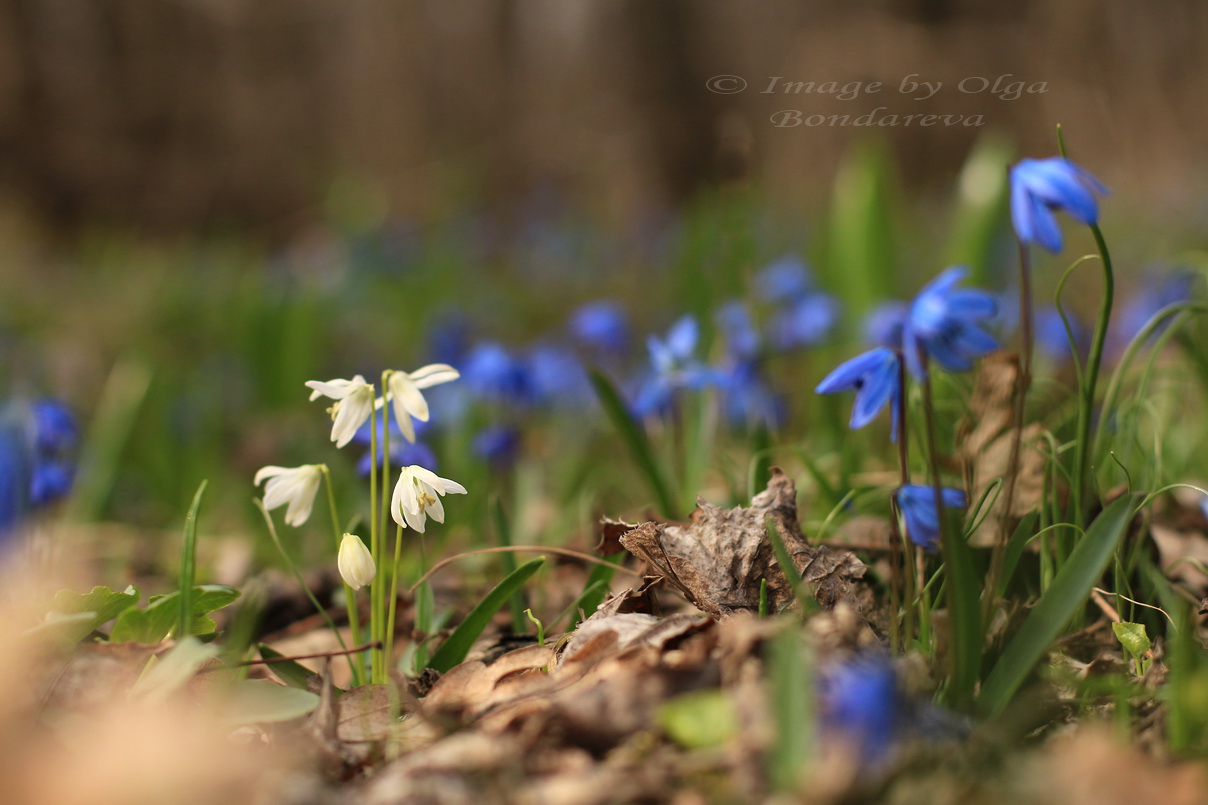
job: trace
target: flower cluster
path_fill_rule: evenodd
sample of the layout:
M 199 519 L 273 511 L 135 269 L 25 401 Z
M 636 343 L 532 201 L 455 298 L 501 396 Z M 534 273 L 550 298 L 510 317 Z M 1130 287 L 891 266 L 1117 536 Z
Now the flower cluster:
M 0 538 L 10 532 L 29 511 L 45 507 L 67 496 L 73 484 L 75 468 L 74 454 L 79 440 L 79 430 L 75 417 L 63 403 L 50 397 L 31 401 L 12 401 L 0 411 Z

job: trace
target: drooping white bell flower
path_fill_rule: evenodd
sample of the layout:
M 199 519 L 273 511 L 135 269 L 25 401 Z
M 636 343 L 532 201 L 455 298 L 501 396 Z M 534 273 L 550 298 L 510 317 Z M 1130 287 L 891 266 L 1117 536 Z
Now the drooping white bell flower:
M 271 511 L 281 506 L 288 504 L 284 521 L 289 525 L 297 527 L 305 523 L 311 513 L 315 497 L 322 479 L 322 465 L 309 464 L 291 468 L 270 465 L 262 468 L 254 475 L 254 484 L 259 485 L 267 479 L 263 503 L 266 510 Z
M 424 533 L 427 516 L 443 524 L 444 510 L 440 497 L 446 494 L 466 494 L 467 490 L 461 485 L 451 480 L 439 477 L 431 471 L 417 465 L 403 467 L 393 492 L 390 509 L 394 521 L 401 526 L 408 526 L 420 533 Z
M 325 396 L 337 401 L 328 409 L 333 421 L 331 438 L 337 447 L 343 447 L 351 440 L 357 431 L 367 420 L 374 410 L 375 394 L 373 385 L 366 382 L 363 376 L 357 374 L 351 380 L 337 379 L 329 381 L 308 381 L 304 384 L 312 390 L 310 400 L 314 400 L 321 396 Z
M 339 572 L 344 581 L 354 590 L 358 590 L 372 583 L 376 575 L 376 568 L 372 555 L 359 536 L 349 533 L 344 533 L 338 553 L 337 565 Z
M 395 370 L 389 373 L 384 400 L 392 403 L 396 421 L 405 438 L 410 442 L 415 442 L 415 433 L 412 418 L 427 421 L 429 417 L 429 407 L 420 390 L 458 379 L 460 375 L 457 370 L 446 364 L 430 364 L 409 373 Z

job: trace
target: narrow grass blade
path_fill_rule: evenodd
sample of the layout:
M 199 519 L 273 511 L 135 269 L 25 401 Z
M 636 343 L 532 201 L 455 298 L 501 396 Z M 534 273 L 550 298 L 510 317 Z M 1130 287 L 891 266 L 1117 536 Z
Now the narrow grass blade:
M 319 680 L 319 675 L 303 666 L 296 661 L 284 659 L 284 655 L 264 643 L 259 643 L 258 650 L 261 658 L 270 661 L 266 666 L 278 677 L 289 686 L 305 690 L 310 690 L 310 680 Z
M 945 586 L 952 645 L 948 648 L 952 654 L 953 670 L 949 693 L 950 703 L 959 708 L 967 708 L 972 701 L 974 690 L 979 677 L 985 637 L 982 627 L 980 596 L 984 575 L 976 566 L 971 548 L 958 529 L 951 526 L 947 529 L 944 557 L 947 579 Z
M 514 545 L 510 522 L 499 498 L 494 498 L 490 503 L 492 522 L 500 547 L 508 547 Z M 527 630 L 525 611 L 527 607 L 522 590 L 518 589 L 508 600 L 511 616 L 513 634 L 524 634 Z M 515 554 L 505 550 L 500 555 L 501 562 L 505 575 L 509 575 L 517 569 Z
M 810 614 L 820 611 L 820 607 L 815 598 L 806 587 L 783 541 L 780 536 L 774 520 L 770 517 L 765 520 L 765 529 L 780 568 L 786 579 L 791 586 L 795 597 L 800 605 L 803 613 Z M 761 610 L 766 609 L 766 602 L 762 602 Z
M 1105 571 L 1132 518 L 1134 507 L 1141 498 L 1138 492 L 1116 500 L 1102 511 L 1079 541 L 1070 556 L 1062 566 L 1049 589 L 1007 646 L 983 686 L 979 700 L 980 709 L 992 716 L 1001 713 L 1051 643 L 1086 602 L 1091 589 Z
M 769 669 L 772 695 L 770 699 L 777 731 L 777 738 L 769 754 L 771 780 L 776 791 L 794 792 L 801 782 L 812 756 L 814 730 L 812 669 L 807 661 L 797 628 L 790 621 L 784 630 L 772 640 L 770 646 Z
M 193 623 L 193 591 L 196 573 L 196 541 L 197 519 L 201 503 L 208 481 L 203 480 L 196 492 L 185 520 L 184 538 L 179 576 L 179 595 L 178 620 L 176 634 L 179 639 L 188 636 Z
M 1008 168 L 1012 157 L 1010 145 L 997 135 L 988 135 L 978 139 L 963 166 L 957 183 L 957 204 L 952 222 L 945 264 L 965 264 L 972 268 L 970 283 L 976 285 L 986 285 L 986 273 L 995 245 L 997 236 L 1001 234 L 1008 209 Z
M 1039 516 L 1039 512 L 1031 512 L 1021 520 L 1014 533 L 1009 539 L 1004 553 L 1002 571 L 999 581 L 997 595 L 1003 597 L 1007 589 L 1025 549 L 1035 532 Z
M 619 393 L 612 382 L 598 370 L 588 369 L 588 375 L 603 409 L 627 447 L 650 488 L 662 515 L 674 518 L 676 509 L 671 488 L 655 457 L 652 447 L 645 433 L 631 415 Z
M 608 592 L 615 570 L 601 565 L 594 565 L 590 573 L 579 598 L 574 605 L 576 610 L 581 609 L 589 616 L 597 609 Z M 605 558 L 610 563 L 618 567 L 629 553 L 623 550 Z
M 436 652 L 428 663 L 428 667 L 443 673 L 464 660 L 472 645 L 496 613 L 506 602 L 546 561 L 542 557 L 527 562 L 506 577 L 479 602 Z

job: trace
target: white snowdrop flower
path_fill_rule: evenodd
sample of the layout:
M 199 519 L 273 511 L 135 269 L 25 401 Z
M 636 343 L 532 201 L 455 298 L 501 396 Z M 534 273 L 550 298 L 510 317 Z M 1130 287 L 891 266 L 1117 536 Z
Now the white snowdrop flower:
M 443 524 L 444 510 L 440 497 L 446 494 L 464 494 L 468 491 L 461 485 L 451 480 L 439 477 L 431 471 L 417 465 L 403 467 L 393 492 L 390 509 L 394 521 L 401 526 L 408 526 L 420 533 L 424 533 L 427 516 Z
M 446 364 L 430 364 L 409 373 L 395 370 L 388 374 L 386 393 L 383 402 L 388 401 L 392 403 L 396 422 L 408 442 L 415 442 L 415 434 L 412 418 L 427 421 L 429 417 L 429 406 L 420 390 L 460 378 L 459 371 Z
M 358 374 L 350 380 L 338 379 L 325 382 L 321 381 L 308 381 L 304 384 L 313 390 L 309 400 L 314 400 L 321 396 L 325 396 L 337 401 L 329 409 L 333 421 L 331 438 L 337 447 L 343 447 L 349 442 L 357 431 L 368 419 L 374 409 L 375 398 L 374 387 Z
M 271 511 L 288 503 L 285 519 L 286 524 L 297 527 L 303 525 L 309 517 L 313 507 L 314 500 L 322 479 L 323 465 L 308 464 L 290 468 L 269 465 L 260 469 L 254 476 L 254 485 L 259 485 L 267 479 L 264 492 L 263 502 L 265 509 Z
M 372 555 L 359 536 L 349 533 L 344 533 L 338 553 L 337 567 L 342 578 L 353 590 L 357 590 L 372 583 L 376 574 L 376 568 Z

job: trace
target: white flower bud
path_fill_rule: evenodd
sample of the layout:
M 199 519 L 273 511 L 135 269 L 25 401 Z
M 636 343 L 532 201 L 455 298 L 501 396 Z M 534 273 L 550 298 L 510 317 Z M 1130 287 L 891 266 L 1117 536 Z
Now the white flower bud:
M 337 565 L 342 578 L 352 589 L 357 590 L 372 583 L 376 574 L 376 568 L 372 555 L 359 536 L 345 532 L 339 549 Z

